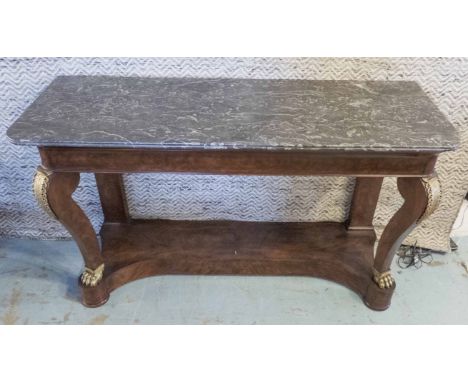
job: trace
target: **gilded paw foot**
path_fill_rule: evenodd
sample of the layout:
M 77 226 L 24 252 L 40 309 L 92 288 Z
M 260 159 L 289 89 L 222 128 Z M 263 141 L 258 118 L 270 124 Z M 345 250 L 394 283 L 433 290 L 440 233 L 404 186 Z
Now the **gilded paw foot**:
M 81 281 L 84 286 L 94 287 L 95 286 L 100 282 L 103 277 L 104 269 L 104 264 L 101 264 L 101 265 L 94 270 L 93 270 L 89 268 L 85 267 L 85 269 L 81 276 Z
M 390 272 L 391 271 L 388 271 L 381 273 L 374 269 L 374 280 L 381 289 L 387 289 L 392 288 L 395 282 Z

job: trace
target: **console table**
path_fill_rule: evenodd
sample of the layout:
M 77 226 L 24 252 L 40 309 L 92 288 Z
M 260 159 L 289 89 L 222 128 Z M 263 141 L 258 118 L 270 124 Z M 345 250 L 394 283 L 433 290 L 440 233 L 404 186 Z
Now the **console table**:
M 391 260 L 405 236 L 437 207 L 441 187 L 434 170 L 438 153 L 456 148 L 457 136 L 452 126 L 415 82 L 273 80 L 115 77 L 103 76 L 66 76 L 56 78 L 7 132 L 13 143 L 38 146 L 42 162 L 34 179 L 34 192 L 40 204 L 49 215 L 62 223 L 77 243 L 84 260 L 84 271 L 79 279 L 84 306 L 97 307 L 107 302 L 111 291 L 131 281 L 152 275 L 173 274 L 294 275 L 320 277 L 340 283 L 360 295 L 369 308 L 382 311 L 389 306 L 395 283 L 390 271 Z M 347 222 L 265 222 L 142 220 L 132 219 L 128 212 L 122 173 L 167 172 L 236 175 L 352 176 L 357 179 Z M 72 197 L 82 172 L 94 172 L 104 215 L 100 242 L 88 218 Z M 375 249 L 375 235 L 372 221 L 382 182 L 385 176 L 395 176 L 404 203 L 388 223 Z

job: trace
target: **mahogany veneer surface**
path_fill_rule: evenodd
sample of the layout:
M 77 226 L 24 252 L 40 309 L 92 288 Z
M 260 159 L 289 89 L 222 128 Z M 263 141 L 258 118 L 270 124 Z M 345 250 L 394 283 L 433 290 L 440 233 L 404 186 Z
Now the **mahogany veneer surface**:
M 130 223 L 114 223 L 104 224 L 101 231 L 103 243 L 103 256 L 111 274 L 109 284 L 111 290 L 137 277 L 144 277 L 156 274 L 208 274 L 271 275 L 297 275 L 321 277 L 339 282 L 346 285 L 361 295 L 365 292 L 372 274 L 374 231 L 350 232 L 340 223 L 289 223 L 267 222 L 205 221 L 135 220 Z

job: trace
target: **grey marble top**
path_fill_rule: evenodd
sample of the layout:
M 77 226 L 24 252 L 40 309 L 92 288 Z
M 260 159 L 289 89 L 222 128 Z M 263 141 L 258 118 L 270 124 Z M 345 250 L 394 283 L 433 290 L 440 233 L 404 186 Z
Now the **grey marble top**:
M 284 150 L 289 149 L 313 150 L 324 149 L 387 151 L 441 151 L 454 149 L 458 141 L 454 128 L 415 82 L 365 81 L 258 80 L 248 79 L 152 78 L 94 76 L 68 76 L 56 78 L 10 128 L 7 134 L 15 144 L 54 146 L 125 147 L 182 148 L 223 149 L 227 148 Z

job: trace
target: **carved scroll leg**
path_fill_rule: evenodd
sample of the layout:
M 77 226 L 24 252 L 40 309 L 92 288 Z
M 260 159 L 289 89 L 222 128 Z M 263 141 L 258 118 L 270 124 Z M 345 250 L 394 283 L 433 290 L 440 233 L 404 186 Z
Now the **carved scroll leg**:
M 39 166 L 34 181 L 34 191 L 39 203 L 49 215 L 59 220 L 72 236 L 79 248 L 84 260 L 85 265 L 85 269 L 80 278 L 83 294 L 83 304 L 87 306 L 98 306 L 104 304 L 107 300 L 109 295 L 104 278 L 104 263 L 96 234 L 89 220 L 85 214 L 72 198 L 72 195 L 79 183 L 80 173 L 67 173 L 51 172 Z
M 398 178 L 398 187 L 400 194 L 404 197 L 404 202 L 402 206 L 390 220 L 382 234 L 378 244 L 374 261 L 374 267 L 372 280 L 369 285 L 364 301 L 371 308 L 377 310 L 384 310 L 389 307 L 392 295 L 395 288 L 395 283 L 390 271 L 391 263 L 402 242 L 405 238 L 418 223 L 429 216 L 437 207 L 440 195 L 440 185 L 436 176 L 428 178 Z

